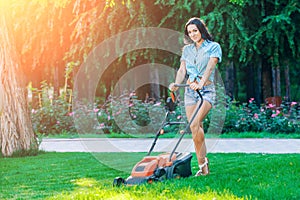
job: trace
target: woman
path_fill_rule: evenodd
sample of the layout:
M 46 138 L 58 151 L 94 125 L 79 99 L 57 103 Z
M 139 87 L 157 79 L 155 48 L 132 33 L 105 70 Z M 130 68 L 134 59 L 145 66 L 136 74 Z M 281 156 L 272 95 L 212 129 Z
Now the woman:
M 190 86 L 186 88 L 184 97 L 186 113 L 188 120 L 190 120 L 199 103 L 200 99 L 196 91 L 200 89 L 204 99 L 202 106 L 196 116 L 190 127 L 192 133 L 194 145 L 199 167 L 199 170 L 196 174 L 196 176 L 207 175 L 209 174 L 209 169 L 208 160 L 206 156 L 206 147 L 204 138 L 203 121 L 209 112 L 215 102 L 215 97 L 214 74 L 217 63 L 221 62 L 222 52 L 219 44 L 213 41 L 213 39 L 202 20 L 196 17 L 189 19 L 185 26 L 185 38 L 188 43 L 184 46 L 181 59 L 181 63 L 175 79 L 175 83 L 171 83 L 169 87 L 170 91 L 175 91 L 179 88 L 174 85 L 177 84 L 181 84 L 187 75 L 188 77 L 187 82 Z

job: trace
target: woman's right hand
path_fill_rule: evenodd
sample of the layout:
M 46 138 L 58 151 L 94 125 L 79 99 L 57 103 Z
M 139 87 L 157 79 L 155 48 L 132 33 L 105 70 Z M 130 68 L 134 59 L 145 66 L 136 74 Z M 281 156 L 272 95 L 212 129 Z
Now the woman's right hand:
M 178 87 L 175 86 L 175 83 L 171 83 L 169 86 L 169 90 L 172 92 L 176 92 L 174 91 L 178 90 Z

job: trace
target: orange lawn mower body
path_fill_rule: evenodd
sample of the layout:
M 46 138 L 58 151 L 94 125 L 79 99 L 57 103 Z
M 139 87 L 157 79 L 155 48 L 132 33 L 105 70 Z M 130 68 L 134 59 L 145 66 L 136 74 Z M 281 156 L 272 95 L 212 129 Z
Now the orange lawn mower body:
M 188 130 L 190 125 L 194 119 L 201 106 L 203 101 L 201 93 L 198 90 L 197 92 L 201 99 L 201 101 L 197 109 L 189 123 L 186 126 L 174 148 L 172 152 L 168 153 L 163 153 L 156 156 L 152 156 L 150 155 L 153 150 L 160 135 L 164 134 L 163 128 L 167 125 L 177 124 L 181 124 L 184 122 L 167 122 L 167 119 L 170 112 L 170 108 L 174 108 L 174 105 L 169 105 L 167 101 L 168 108 L 163 122 L 156 134 L 156 136 L 148 153 L 144 158 L 133 167 L 132 171 L 130 176 L 126 179 L 120 177 L 116 177 L 113 182 L 113 186 L 129 185 L 137 185 L 145 183 L 150 183 L 158 181 L 163 181 L 168 179 L 184 177 L 188 177 L 192 175 L 191 164 L 192 154 L 188 152 L 189 153 L 184 153 L 176 152 L 176 150 L 183 137 Z M 177 85 L 180 87 L 185 87 L 189 85 L 181 84 L 183 85 Z

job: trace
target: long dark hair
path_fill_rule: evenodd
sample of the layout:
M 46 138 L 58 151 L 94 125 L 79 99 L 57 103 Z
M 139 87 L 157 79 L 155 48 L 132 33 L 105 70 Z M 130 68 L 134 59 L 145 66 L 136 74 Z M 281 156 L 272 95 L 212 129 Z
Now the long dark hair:
M 200 32 L 203 39 L 213 41 L 213 37 L 212 36 L 209 32 L 204 22 L 199 18 L 194 17 L 190 19 L 189 19 L 185 26 L 184 35 L 185 33 L 185 42 L 188 43 L 192 43 L 192 41 L 189 36 L 188 34 L 187 27 L 187 26 L 192 24 L 196 25 L 196 26 Z

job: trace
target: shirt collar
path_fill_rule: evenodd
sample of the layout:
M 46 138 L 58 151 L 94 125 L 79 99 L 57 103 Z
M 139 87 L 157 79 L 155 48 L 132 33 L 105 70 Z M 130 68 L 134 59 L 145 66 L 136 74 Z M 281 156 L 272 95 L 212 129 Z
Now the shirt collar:
M 205 41 L 201 44 L 200 48 L 203 47 L 207 46 L 210 41 L 206 39 L 207 40 L 203 40 Z M 194 42 L 193 48 L 196 49 L 196 45 Z

